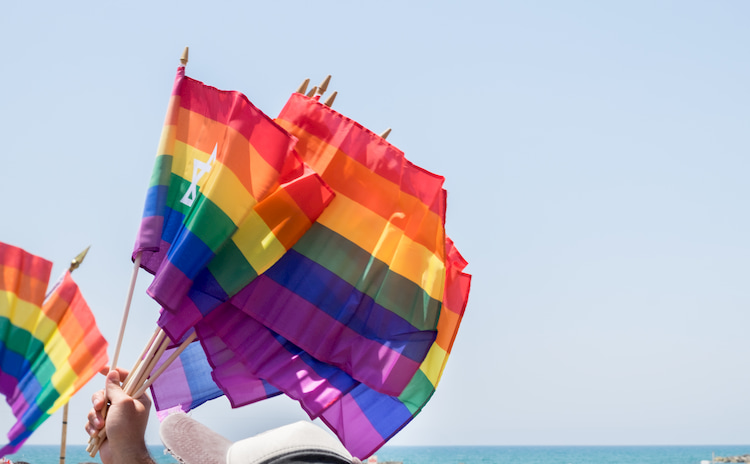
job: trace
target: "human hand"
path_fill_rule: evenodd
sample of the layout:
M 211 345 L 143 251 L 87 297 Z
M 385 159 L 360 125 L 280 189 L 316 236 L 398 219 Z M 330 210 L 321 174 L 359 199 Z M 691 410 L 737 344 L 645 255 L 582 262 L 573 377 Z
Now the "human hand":
M 120 384 L 121 380 L 127 377 L 127 371 L 119 368 L 108 373 L 104 390 L 97 391 L 92 397 L 92 407 L 88 415 L 88 422 L 85 427 L 87 433 L 91 436 L 98 434 L 101 429 L 105 428 L 107 437 L 99 450 L 103 464 L 142 464 L 153 463 L 146 447 L 144 436 L 146 429 L 151 401 L 149 397 L 145 394 L 138 398 L 132 398 L 124 392 Z M 102 411 L 108 399 L 110 404 L 107 413 L 106 422 L 102 416 Z

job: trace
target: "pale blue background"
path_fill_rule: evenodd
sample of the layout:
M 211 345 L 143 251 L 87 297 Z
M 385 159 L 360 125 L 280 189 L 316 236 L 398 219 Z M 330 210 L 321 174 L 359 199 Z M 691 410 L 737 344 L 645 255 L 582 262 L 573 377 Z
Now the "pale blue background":
M 219 88 L 241 90 L 261 109 L 274 116 L 305 77 L 316 83 L 332 73 L 331 89 L 340 93 L 333 107 L 377 132 L 393 127 L 390 140 L 417 164 L 448 178 L 448 232 L 469 262 L 474 281 L 468 309 L 441 386 L 422 414 L 390 443 L 403 445 L 644 444 L 748 443 L 750 288 L 748 198 L 750 103 L 750 3 L 743 1 L 681 1 L 241 2 L 5 2 L 0 11 L 0 196 L 3 200 L 0 239 L 54 261 L 56 277 L 82 248 L 93 246 L 76 277 L 112 345 L 116 339 L 131 269 L 129 258 L 179 56 L 190 45 L 189 75 Z M 232 412 L 223 398 L 196 411 L 197 418 L 234 440 L 307 416 L 294 402 L 280 398 Z M 154 328 L 157 306 L 143 294 L 150 277 L 141 272 L 121 362 L 129 367 Z M 103 385 L 98 378 L 71 402 L 69 443 L 85 443 L 83 427 L 91 393 Z M 52 417 L 29 443 L 57 443 L 60 431 L 59 417 Z M 11 427 L 10 412 L 0 408 L 0 433 Z M 158 443 L 157 422 L 151 422 L 148 441 Z

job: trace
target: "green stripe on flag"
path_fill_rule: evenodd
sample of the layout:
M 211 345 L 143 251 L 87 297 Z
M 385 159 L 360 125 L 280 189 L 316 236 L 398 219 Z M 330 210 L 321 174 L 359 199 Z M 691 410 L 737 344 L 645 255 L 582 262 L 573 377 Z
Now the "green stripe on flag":
M 227 215 L 214 203 L 204 195 L 200 194 L 194 202 L 189 214 L 186 218 L 185 226 L 215 253 L 217 253 L 219 249 L 231 236 L 237 229 L 237 227 L 228 215 Z
M 162 185 L 169 185 L 171 176 L 173 156 L 164 154 L 157 156 L 155 162 L 150 181 L 149 186 Z
M 351 241 L 316 222 L 307 233 L 294 245 L 293 249 L 324 267 L 365 294 L 373 298 L 375 302 L 406 320 L 418 330 L 435 330 L 441 307 L 441 302 L 430 297 L 420 286 L 408 279 L 390 270 L 387 265 Z
M 432 384 L 421 370 L 417 370 L 414 376 L 398 398 L 409 410 L 412 415 L 418 413 L 431 397 L 435 390 Z
M 233 240 L 229 240 L 213 260 L 209 263 L 208 268 L 211 273 L 225 292 L 230 296 L 236 293 L 246 285 L 257 277 L 257 273 L 244 256 Z
M 39 384 L 43 386 L 49 383 L 56 369 L 53 363 L 44 350 L 44 344 L 27 331 L 14 325 L 7 317 L 0 317 L 0 333 L 4 334 L 4 339 L 5 349 L 12 351 L 23 357 L 30 363 L 30 371 L 36 379 Z M 34 358 L 29 359 L 30 355 Z

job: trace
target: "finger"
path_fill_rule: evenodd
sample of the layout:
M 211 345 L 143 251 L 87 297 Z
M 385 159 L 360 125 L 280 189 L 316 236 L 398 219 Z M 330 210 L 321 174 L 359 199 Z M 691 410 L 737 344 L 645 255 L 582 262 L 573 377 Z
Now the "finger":
M 103 390 L 99 390 L 92 395 L 92 399 L 91 399 L 93 407 L 97 410 L 101 410 L 103 408 L 105 401 L 105 391 Z
M 130 398 L 122 389 L 120 382 L 121 382 L 121 377 L 117 370 L 111 371 L 107 376 L 106 383 L 106 395 L 112 403 L 125 399 Z
M 97 435 L 101 429 L 94 426 L 90 423 L 85 423 L 84 428 L 88 435 L 93 436 Z
M 144 394 L 140 396 L 140 397 L 136 399 L 141 402 L 148 411 L 151 407 L 152 401 L 148 394 L 144 392 Z
M 117 371 L 121 380 L 122 381 L 127 378 L 128 374 L 129 374 L 129 370 L 119 367 L 117 367 L 111 370 Z
M 92 428 L 97 429 L 101 429 L 104 425 L 104 421 L 100 412 L 92 409 L 87 415 L 88 423 Z
M 121 379 L 125 379 L 127 376 L 129 372 L 128 370 L 120 367 L 111 368 L 109 365 L 105 365 L 105 366 L 101 368 L 98 372 L 106 376 L 110 371 L 114 370 L 118 372 L 120 376 Z

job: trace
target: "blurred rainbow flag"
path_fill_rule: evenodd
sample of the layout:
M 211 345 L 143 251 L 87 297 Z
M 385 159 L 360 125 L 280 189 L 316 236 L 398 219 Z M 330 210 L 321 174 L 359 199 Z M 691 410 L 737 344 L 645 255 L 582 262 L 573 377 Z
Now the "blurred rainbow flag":
M 16 452 L 33 432 L 52 414 L 63 405 L 107 363 L 107 343 L 97 327 L 95 320 L 77 285 L 67 271 L 44 298 L 53 263 L 11 245 L 0 243 L 0 389 L 17 420 L 8 433 L 9 443 L 0 449 L 0 456 Z

